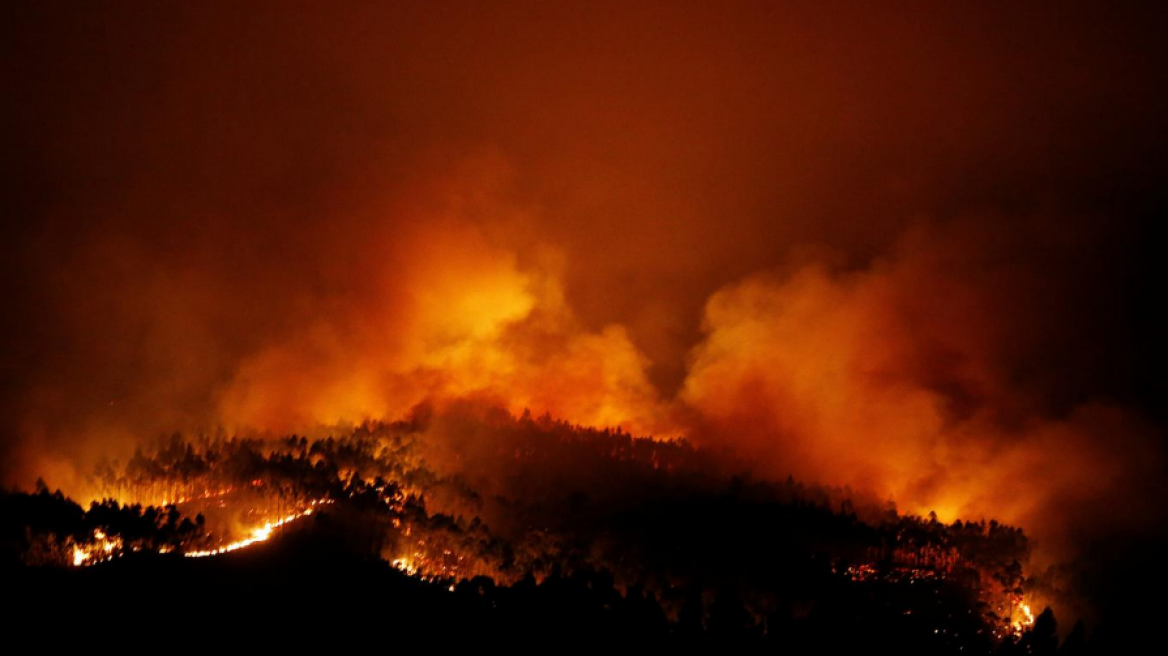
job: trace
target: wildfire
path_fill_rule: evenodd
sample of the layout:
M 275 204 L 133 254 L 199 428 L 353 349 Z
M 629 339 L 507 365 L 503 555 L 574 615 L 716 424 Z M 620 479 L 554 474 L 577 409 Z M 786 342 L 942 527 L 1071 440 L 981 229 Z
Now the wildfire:
M 1029 605 L 1021 600 L 1016 602 L 1015 611 L 1012 615 L 1012 619 L 1011 626 L 1016 634 L 1020 634 L 1034 625 L 1035 618 Z
M 392 566 L 410 576 L 416 576 L 422 580 L 430 582 L 453 579 L 457 580 L 469 578 L 470 574 L 468 567 L 470 563 L 465 555 L 457 553 L 452 549 L 433 545 L 427 546 L 427 541 L 419 539 L 415 545 L 417 549 L 410 554 L 404 554 L 389 561 Z M 410 527 L 407 526 L 402 535 L 410 536 Z
M 203 557 L 214 556 L 239 550 L 270 539 L 274 530 L 291 523 L 301 518 L 312 514 L 317 506 L 331 503 L 331 500 L 313 500 L 310 507 L 300 512 L 294 513 L 273 522 L 268 522 L 263 525 L 252 530 L 248 538 L 227 544 L 214 549 L 186 552 L 184 557 Z
M 251 530 L 247 538 L 211 549 L 184 552 L 185 557 L 202 557 L 213 556 L 239 550 L 271 538 L 275 530 L 301 518 L 312 514 L 318 507 L 334 502 L 330 499 L 312 500 L 307 508 L 273 521 L 267 522 Z M 77 567 L 93 565 L 122 556 L 126 549 L 121 537 L 107 535 L 102 529 L 95 529 L 92 540 L 74 543 L 72 547 L 72 565 Z M 173 547 L 163 546 L 156 549 L 159 554 L 165 554 L 173 551 Z M 198 498 L 213 498 L 224 495 L 225 491 L 202 495 Z M 134 546 L 132 551 L 139 551 L 141 546 Z
M 109 537 L 103 530 L 95 529 L 93 535 L 93 540 L 90 542 L 74 544 L 73 549 L 72 562 L 74 566 L 90 565 L 109 560 L 122 554 L 123 543 L 120 537 Z
M 412 576 L 418 573 L 418 567 L 410 560 L 403 558 L 397 558 L 392 561 L 392 566 L 397 569 L 407 574 Z
M 349 434 L 309 443 L 304 438 L 275 442 L 229 440 L 184 450 L 203 473 L 191 481 L 181 478 L 185 469 L 162 454 L 141 455 L 142 465 L 130 473 L 107 474 L 109 488 L 167 490 L 167 506 L 120 505 L 112 500 L 92 504 L 85 518 L 92 533 L 66 534 L 43 547 L 54 563 L 90 566 L 132 552 L 181 554 L 188 559 L 223 555 L 271 540 L 284 527 L 335 502 L 375 515 L 379 526 L 393 527 L 379 557 L 407 576 L 448 590 L 479 575 L 508 586 L 530 573 L 539 584 L 548 576 L 545 564 L 560 550 L 559 536 L 546 530 L 506 549 L 495 549 L 499 539 L 482 520 L 435 512 L 425 503 L 437 474 L 423 459 L 429 454 L 416 427 L 407 423 L 365 425 Z M 841 542 L 831 573 L 874 591 L 913 585 L 940 590 L 957 585 L 975 593 L 988 610 L 981 615 L 987 640 L 1018 642 L 1036 621 L 1022 590 L 1027 541 L 1019 529 L 991 522 L 943 524 L 938 519 L 893 515 L 879 525 L 880 543 Z M 684 445 L 666 445 L 542 418 L 526 418 L 498 419 L 505 444 L 497 453 L 508 463 L 545 460 L 544 443 L 654 470 L 700 471 L 702 454 Z M 786 487 L 774 490 L 776 505 L 804 497 L 803 487 L 789 480 Z M 906 615 L 933 616 L 926 605 L 899 608 Z M 478 498 L 470 489 L 457 496 L 452 509 Z M 946 634 L 954 627 L 939 615 L 935 633 Z M 514 566 L 506 567 L 502 554 L 510 552 Z M 178 507 L 192 501 L 210 501 L 196 506 Z M 835 501 L 822 512 L 835 512 Z M 123 546 L 119 533 L 130 536 Z

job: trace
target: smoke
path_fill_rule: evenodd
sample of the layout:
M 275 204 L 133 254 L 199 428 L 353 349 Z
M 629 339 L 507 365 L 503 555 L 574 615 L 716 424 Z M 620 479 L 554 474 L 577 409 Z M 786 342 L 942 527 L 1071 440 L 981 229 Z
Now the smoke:
M 421 217 L 418 225 L 394 234 L 384 253 L 384 269 L 374 271 L 366 294 L 335 306 L 284 341 L 268 345 L 242 361 L 231 380 L 220 392 L 219 416 L 229 427 L 292 431 L 311 426 L 406 416 L 416 405 L 468 397 L 487 397 L 517 415 L 528 407 L 590 425 L 625 425 L 650 434 L 660 425 L 655 391 L 645 375 L 646 357 L 633 345 L 624 326 L 613 324 L 593 332 L 583 328 L 563 297 L 562 256 L 550 247 L 537 247 L 521 267 L 518 254 L 493 242 L 482 228 L 449 208 L 437 217 Z M 479 197 L 480 208 L 491 200 Z
M 702 440 L 730 442 L 756 456 L 763 470 L 878 492 L 920 515 L 934 510 L 945 520 L 992 517 L 1027 527 L 1052 554 L 1067 549 L 1087 531 L 1130 530 L 1157 518 L 1164 463 L 1158 433 L 1145 419 L 1105 397 L 1091 396 L 1101 366 L 1092 360 L 1108 353 L 1075 350 L 1090 342 L 1089 328 L 1069 322 L 1078 313 L 1091 310 L 1096 301 L 1084 294 L 1099 272 L 1086 258 L 1099 244 L 1084 233 L 1054 236 L 1040 252 L 1033 247 L 1044 235 L 1059 235 L 1044 220 L 1011 221 L 981 216 L 944 225 L 926 224 L 906 232 L 888 255 L 859 270 L 840 270 L 818 261 L 800 265 L 785 274 L 759 274 L 728 286 L 712 296 L 705 309 L 705 339 L 695 349 L 681 399 L 694 413 Z
M 5 189 L 11 204 L 3 252 L 3 480 L 29 487 L 39 474 L 60 486 L 103 454 L 129 454 L 138 441 L 176 430 L 312 431 L 336 423 L 403 416 L 420 403 L 478 402 L 671 439 L 680 436 L 736 451 L 766 475 L 865 487 L 911 510 L 1016 521 L 1056 546 L 1160 519 L 1151 506 L 1164 485 L 1161 365 L 1148 359 L 1162 331 L 1151 294 L 1157 259 L 1154 222 L 1163 210 L 1163 40 L 1142 9 L 945 8 L 824 10 L 813 5 L 524 6 L 420 6 L 324 10 L 313 6 L 165 7 L 110 12 L 34 3 L 18 9 L 6 28 Z

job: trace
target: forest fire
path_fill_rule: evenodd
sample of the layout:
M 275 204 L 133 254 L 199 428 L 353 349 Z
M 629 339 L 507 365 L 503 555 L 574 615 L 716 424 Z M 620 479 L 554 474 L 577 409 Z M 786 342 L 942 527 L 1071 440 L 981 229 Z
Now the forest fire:
M 763 617 L 772 593 L 752 581 L 778 575 L 807 557 L 826 558 L 832 563 L 820 587 L 832 580 L 849 582 L 859 595 L 878 590 L 903 608 L 902 617 L 930 618 L 936 594 L 952 598 L 952 604 L 1006 609 L 999 615 L 972 616 L 972 627 L 960 627 L 938 617 L 937 637 L 982 632 L 1000 641 L 1021 640 L 1036 622 L 1020 594 L 1029 547 L 1020 530 L 990 522 L 943 524 L 868 505 L 844 491 L 799 484 L 746 483 L 721 469 L 736 466 L 687 445 L 634 438 L 619 431 L 586 429 L 553 419 L 473 411 L 459 421 L 473 421 L 490 430 L 490 455 L 474 464 L 490 466 L 473 486 L 461 462 L 445 460 L 446 440 L 433 416 L 424 423 L 367 424 L 349 433 L 311 441 L 296 435 L 279 441 L 170 439 L 153 451 L 141 451 L 120 470 L 99 466 L 92 482 L 103 489 L 141 492 L 180 487 L 213 491 L 191 496 L 182 506 L 147 507 L 94 500 L 81 525 L 99 523 L 84 540 L 52 536 L 30 543 L 27 559 L 52 558 L 53 544 L 71 544 L 71 565 L 96 566 L 129 555 L 181 553 L 186 559 L 219 556 L 274 540 L 284 528 L 311 516 L 334 522 L 348 516 L 363 536 L 356 541 L 392 568 L 416 580 L 456 593 L 460 586 L 487 578 L 499 585 L 521 585 L 527 578 L 539 583 L 582 569 L 603 569 L 625 591 L 642 586 L 667 617 L 681 618 L 686 602 L 677 592 L 690 586 L 691 565 L 611 550 L 616 544 L 652 548 L 641 526 L 612 524 L 634 490 L 683 485 L 677 495 L 708 495 L 704 542 L 719 555 L 706 574 L 737 581 L 745 610 Z M 759 525 L 755 508 L 774 514 L 773 523 L 836 536 L 831 542 L 791 543 Z M 583 467 L 620 471 L 623 482 L 608 501 L 590 476 L 571 478 Z M 649 511 L 665 535 L 689 525 L 687 509 L 672 528 L 673 501 L 666 497 L 661 508 Z M 790 562 L 744 558 L 743 544 L 789 552 Z M 541 527 L 538 531 L 506 529 L 518 516 Z M 28 502 L 66 504 L 45 490 Z M 569 500 L 520 493 L 525 489 L 546 489 Z M 579 518 L 570 524 L 560 519 L 573 503 Z M 250 526 L 241 538 L 227 538 L 238 525 Z M 590 515 L 601 521 L 592 528 L 581 519 Z M 273 508 L 294 508 L 274 515 Z
M 272 537 L 274 531 L 299 519 L 312 514 L 318 505 L 325 505 L 333 502 L 332 500 L 313 500 L 310 507 L 298 512 L 288 515 L 273 522 L 267 522 L 251 531 L 248 538 L 223 545 L 212 549 L 200 550 L 185 552 L 184 556 L 193 558 L 214 556 L 228 553 L 245 548 L 257 543 L 266 541 Z
M 1159 304 L 1166 188 L 1167 45 L 1153 3 L 939 3 L 911 0 L 908 7 L 731 1 L 417 3 L 173 3 L 118 9 L 19 0 L 5 18 L 5 224 L 0 242 L 0 422 L 0 564 L 45 618 L 62 602 L 125 591 L 116 608 L 176 615 L 224 591 L 258 590 L 277 627 L 331 599 L 329 636 L 440 617 L 471 635 L 528 636 L 544 649 L 579 634 L 656 652 L 697 645 L 712 651 L 968 654 L 1124 653 L 1162 614 L 1148 604 L 1130 608 L 1133 588 L 1168 589 L 1155 563 L 1168 546 L 1168 426 Z
M 301 513 L 290 515 L 273 523 L 269 522 L 251 531 L 251 536 L 243 540 L 226 544 L 217 548 L 208 550 L 187 552 L 182 555 L 188 557 L 205 557 L 219 555 L 245 548 L 254 544 L 268 540 L 272 535 L 272 531 L 302 517 L 311 514 L 312 510 L 310 509 Z
M 1012 615 L 1011 624 L 1016 635 L 1020 635 L 1033 626 L 1035 622 L 1035 618 L 1028 604 L 1018 601 L 1015 607 L 1015 611 Z
M 72 565 L 76 566 L 91 565 L 109 560 L 120 554 L 122 549 L 122 541 L 120 537 L 108 537 L 101 529 L 94 529 L 93 534 L 93 541 L 85 544 L 74 544 L 73 549 Z

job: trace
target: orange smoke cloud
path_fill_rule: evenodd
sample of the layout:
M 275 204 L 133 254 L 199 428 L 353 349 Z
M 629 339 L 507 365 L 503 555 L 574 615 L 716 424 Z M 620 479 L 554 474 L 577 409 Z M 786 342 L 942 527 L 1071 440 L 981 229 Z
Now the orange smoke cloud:
M 622 426 L 644 433 L 659 429 L 656 393 L 644 374 L 647 362 L 620 325 L 611 325 L 593 333 L 582 328 L 564 299 L 561 280 L 562 258 L 549 248 L 537 248 L 532 265 L 521 267 L 516 254 L 491 241 L 482 228 L 463 220 L 442 218 L 422 221 L 412 229 L 394 234 L 387 270 L 375 272 L 371 293 L 353 307 L 339 307 L 334 315 L 324 315 L 286 341 L 271 345 L 245 360 L 221 394 L 220 413 L 227 425 L 285 431 L 349 421 L 402 417 L 419 403 L 483 396 L 517 414 L 526 409 L 550 413 L 585 425 Z
M 1042 375 L 1028 375 L 1026 368 L 1058 336 L 1076 293 L 1051 288 L 1039 271 L 1056 260 L 1074 258 L 1084 234 L 1052 256 L 1031 256 L 1033 234 L 991 218 L 922 225 L 905 233 L 888 255 L 859 270 L 839 270 L 822 258 L 775 273 L 759 273 L 721 288 L 706 303 L 703 340 L 691 352 L 688 374 L 676 399 L 665 398 L 648 380 L 649 361 L 619 323 L 591 331 L 580 323 L 564 294 L 564 252 L 537 244 L 521 255 L 509 242 L 516 232 L 469 220 L 455 207 L 386 236 L 384 268 L 372 267 L 367 290 L 244 360 L 220 393 L 219 415 L 229 427 L 290 431 L 341 422 L 404 417 L 418 404 L 479 398 L 516 414 L 528 409 L 587 425 L 616 426 L 666 439 L 681 434 L 752 458 L 760 474 L 844 485 L 893 500 L 912 513 L 935 511 L 944 519 L 991 517 L 1028 527 L 1052 548 L 1067 548 L 1085 516 L 1097 524 L 1099 513 L 1066 513 L 1064 508 L 1123 508 L 1105 513 L 1118 527 L 1129 527 L 1150 512 L 1135 481 L 1154 480 L 1161 461 L 1154 432 L 1135 415 L 1103 398 L 1060 399 Z M 510 212 L 497 198 L 479 197 L 480 204 Z
M 788 275 L 757 275 L 719 291 L 707 302 L 704 341 L 696 348 L 681 399 L 697 412 L 700 439 L 731 444 L 761 459 L 763 471 L 870 490 L 894 500 L 904 509 L 923 514 L 933 509 L 944 519 L 993 517 L 1037 530 L 1041 539 L 1060 541 L 1100 519 L 1096 509 L 1109 508 L 1111 525 L 1146 521 L 1155 504 L 1131 482 L 1155 480 L 1162 463 L 1151 428 L 1121 408 L 1091 399 L 1056 411 L 1019 373 L 1068 314 L 1046 315 L 1032 308 L 1055 307 L 1065 299 L 1051 298 L 1033 259 L 1009 257 L 1021 246 L 1019 234 L 996 233 L 992 221 L 918 228 L 905 236 L 892 255 L 861 271 L 837 272 L 820 263 L 800 267 Z M 1066 511 L 1091 508 L 1085 516 Z

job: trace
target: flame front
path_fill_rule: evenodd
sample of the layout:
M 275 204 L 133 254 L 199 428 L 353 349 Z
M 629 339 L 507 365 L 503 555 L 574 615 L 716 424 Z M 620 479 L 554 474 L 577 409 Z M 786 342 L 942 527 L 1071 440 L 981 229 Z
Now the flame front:
M 268 522 L 252 530 L 248 538 L 234 542 L 212 549 L 185 552 L 183 556 L 192 558 L 214 556 L 236 551 L 270 539 L 274 531 L 314 512 L 315 507 L 332 503 L 332 500 L 315 500 L 311 502 L 311 507 L 299 512 L 288 515 L 274 522 Z

